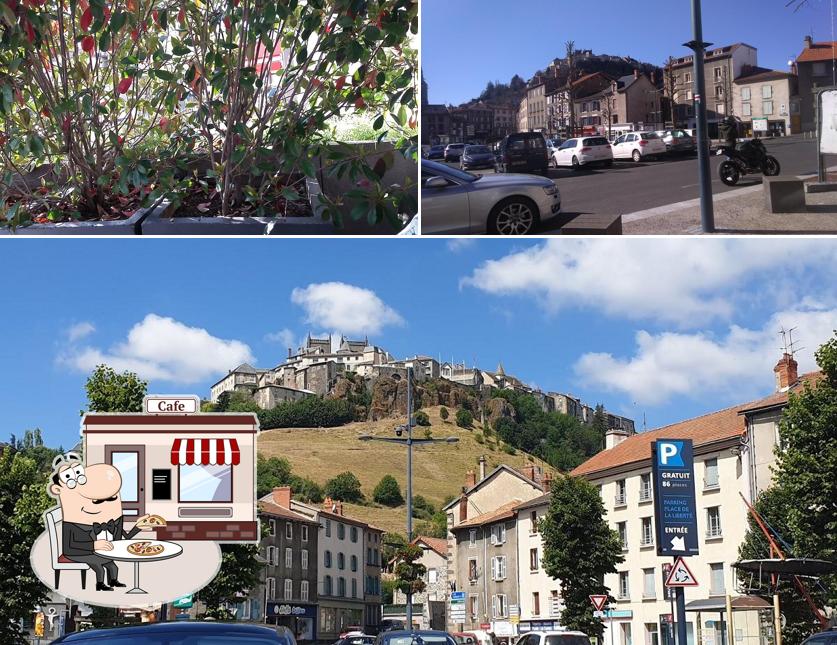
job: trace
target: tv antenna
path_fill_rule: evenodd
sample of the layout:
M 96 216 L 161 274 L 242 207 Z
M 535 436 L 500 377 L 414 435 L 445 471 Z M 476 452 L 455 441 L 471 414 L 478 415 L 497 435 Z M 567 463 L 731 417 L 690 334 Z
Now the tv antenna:
M 782 338 L 782 348 L 783 353 L 792 357 L 804 347 L 797 347 L 797 341 L 793 341 L 793 332 L 799 328 L 795 327 L 788 329 L 781 327 L 778 333 Z

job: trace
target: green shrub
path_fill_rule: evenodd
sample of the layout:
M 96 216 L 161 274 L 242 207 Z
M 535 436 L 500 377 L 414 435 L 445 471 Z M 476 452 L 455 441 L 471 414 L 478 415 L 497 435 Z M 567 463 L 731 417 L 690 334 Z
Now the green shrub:
M 507 454 L 512 455 L 516 455 L 517 453 L 516 449 L 512 446 L 508 444 L 504 444 L 502 450 Z
M 475 433 L 474 437 L 478 444 L 484 444 L 485 442 L 482 434 L 480 433 Z
M 261 411 L 258 416 L 262 430 L 277 428 L 298 427 L 333 427 L 343 425 L 354 420 L 355 412 L 354 407 L 349 401 L 334 399 L 327 399 L 311 396 L 298 401 L 283 403 L 272 409 Z
M 427 413 L 420 410 L 414 414 L 415 423 L 419 426 L 429 426 L 431 425 L 429 417 Z
M 468 429 L 472 427 L 473 423 L 473 416 L 471 412 L 467 410 L 463 409 L 458 409 L 456 415 L 455 420 L 457 426 Z
M 447 408 L 443 406 L 440 409 L 440 417 L 443 421 L 447 420 L 449 416 L 449 412 Z
M 324 490 L 325 495 L 333 499 L 348 502 L 358 503 L 364 501 L 364 496 L 361 490 L 361 484 L 357 477 L 350 471 L 346 471 L 327 481 Z
M 391 507 L 395 507 L 404 503 L 404 499 L 401 493 L 399 485 L 395 478 L 391 475 L 387 474 L 382 478 L 373 491 L 373 500 L 377 503 Z

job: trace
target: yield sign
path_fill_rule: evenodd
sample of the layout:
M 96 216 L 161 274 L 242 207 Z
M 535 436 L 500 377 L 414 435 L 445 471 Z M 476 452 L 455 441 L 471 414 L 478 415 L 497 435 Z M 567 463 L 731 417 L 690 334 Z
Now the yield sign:
M 589 597 L 594 607 L 597 611 L 601 611 L 607 603 L 608 597 L 607 595 L 590 595 Z
M 677 558 L 665 582 L 665 586 L 670 587 L 675 587 L 698 586 L 698 582 L 682 558 Z

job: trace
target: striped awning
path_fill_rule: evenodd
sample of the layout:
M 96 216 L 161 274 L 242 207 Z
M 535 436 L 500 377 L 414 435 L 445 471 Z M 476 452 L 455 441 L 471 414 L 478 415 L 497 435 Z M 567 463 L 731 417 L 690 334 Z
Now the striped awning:
M 240 461 L 240 453 L 237 441 L 233 439 L 174 439 L 171 451 L 171 465 L 238 465 Z

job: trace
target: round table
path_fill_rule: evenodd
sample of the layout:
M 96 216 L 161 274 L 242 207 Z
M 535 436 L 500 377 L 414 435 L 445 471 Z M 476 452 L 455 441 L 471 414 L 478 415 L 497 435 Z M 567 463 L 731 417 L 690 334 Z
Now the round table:
M 172 558 L 181 554 L 183 549 L 180 544 L 166 541 L 147 539 L 130 539 L 126 540 L 112 540 L 113 550 L 108 551 L 96 549 L 95 554 L 117 561 L 134 562 L 134 578 L 133 587 L 124 593 L 133 594 L 143 594 L 148 593 L 139 586 L 139 566 L 141 562 L 153 562 Z M 128 546 L 137 542 L 148 542 L 152 544 L 163 545 L 165 549 L 159 555 L 149 556 L 134 555 L 127 550 Z

